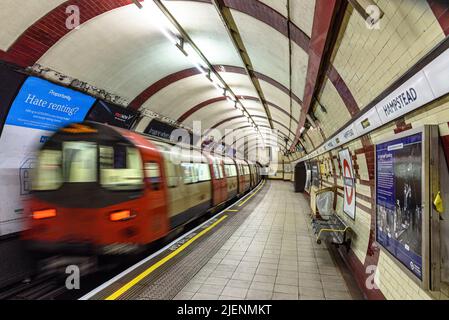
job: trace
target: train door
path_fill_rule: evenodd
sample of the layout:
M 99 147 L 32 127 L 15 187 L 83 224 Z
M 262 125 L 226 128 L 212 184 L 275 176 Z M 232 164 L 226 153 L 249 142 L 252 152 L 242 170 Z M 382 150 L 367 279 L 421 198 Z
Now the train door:
M 250 166 L 251 178 L 251 186 L 253 189 L 256 185 L 256 176 L 255 169 L 254 165 L 251 164 Z
M 212 173 L 213 177 L 212 181 L 213 185 L 213 206 L 216 206 L 227 200 L 227 185 L 226 180 L 224 177 L 224 172 L 222 163 L 219 159 L 211 157 L 212 169 Z
M 249 176 L 249 184 L 250 190 L 253 186 L 253 174 L 252 170 L 251 165 L 248 166 Z
M 238 194 L 239 194 L 243 193 L 244 187 L 244 181 L 242 169 L 239 160 L 234 160 L 235 162 L 237 172 L 238 190 Z
M 183 176 L 182 169 L 179 163 L 175 161 L 171 158 L 175 155 L 170 152 L 169 147 L 161 143 L 156 144 L 160 147 L 162 154 L 163 152 L 164 163 L 165 183 L 167 191 L 167 199 L 168 213 L 167 215 L 169 220 L 172 227 L 177 225 L 177 220 L 174 218 L 181 213 L 185 211 L 186 205 L 186 200 L 189 196 L 186 188 L 183 182 Z
M 165 168 L 167 179 L 167 187 L 169 195 L 168 203 L 169 207 L 169 217 L 171 218 L 179 213 L 183 212 L 185 209 L 185 202 L 188 197 L 187 191 L 182 178 L 182 169 L 179 164 L 175 164 L 167 158 L 165 161 Z
M 228 198 L 228 189 L 226 176 L 225 174 L 224 163 L 223 159 L 220 159 L 218 162 L 218 168 L 220 176 L 221 198 L 221 202 L 225 202 Z
M 198 150 L 192 150 L 190 151 L 186 151 L 192 153 L 184 161 L 181 165 L 183 167 L 184 179 L 184 183 L 188 191 L 189 195 L 185 202 L 189 202 L 189 210 L 193 210 L 193 215 L 200 214 L 212 207 L 213 201 L 213 182 L 209 159 Z
M 242 169 L 244 173 L 244 191 L 248 191 L 250 189 L 251 177 L 249 166 L 248 162 L 244 161 L 242 165 Z
M 242 163 L 239 164 L 240 175 L 241 189 L 241 193 L 244 193 L 246 190 L 246 183 L 245 172 L 244 167 Z
M 161 171 L 164 166 L 162 157 L 153 155 L 150 157 L 145 157 L 143 165 L 145 177 L 145 190 L 146 188 L 145 197 L 146 201 L 145 206 L 151 216 L 148 218 L 151 234 L 157 237 L 162 235 L 168 231 L 168 226 L 167 215 L 168 211 L 167 198 L 168 198 L 167 189 L 164 183 L 164 173 Z
M 226 159 L 225 157 L 225 173 L 227 184 L 227 199 L 231 199 L 235 197 L 238 193 L 238 176 L 237 169 L 232 159 Z

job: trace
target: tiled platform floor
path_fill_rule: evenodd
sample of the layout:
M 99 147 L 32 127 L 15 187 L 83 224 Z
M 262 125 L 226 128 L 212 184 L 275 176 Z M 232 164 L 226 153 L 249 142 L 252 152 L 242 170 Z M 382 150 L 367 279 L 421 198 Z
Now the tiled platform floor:
M 315 243 L 308 216 L 309 206 L 302 194 L 295 194 L 290 182 L 273 181 L 266 187 L 270 189 L 262 199 L 257 207 L 244 223 L 215 255 L 178 294 L 174 299 L 214 299 L 247 299 L 251 300 L 292 299 L 296 300 L 351 299 L 348 288 L 338 268 L 335 264 L 324 244 L 319 245 Z

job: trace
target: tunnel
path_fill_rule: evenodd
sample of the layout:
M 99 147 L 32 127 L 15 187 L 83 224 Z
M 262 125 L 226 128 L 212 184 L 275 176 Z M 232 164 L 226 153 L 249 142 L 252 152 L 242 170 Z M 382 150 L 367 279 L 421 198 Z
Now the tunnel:
M 0 13 L 0 300 L 157 300 L 186 301 L 176 315 L 214 316 L 212 309 L 188 309 L 192 301 L 253 300 L 260 304 L 228 309 L 228 317 L 273 314 L 261 301 L 288 300 L 448 300 L 449 292 L 449 2 L 437 0 L 31 0 L 25 1 L 1 0 Z

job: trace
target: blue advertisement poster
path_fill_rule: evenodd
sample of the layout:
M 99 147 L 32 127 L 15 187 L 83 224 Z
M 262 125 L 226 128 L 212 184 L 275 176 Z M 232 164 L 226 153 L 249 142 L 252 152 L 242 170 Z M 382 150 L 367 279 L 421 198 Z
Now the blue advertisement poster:
M 25 82 L 11 107 L 5 124 L 37 129 L 55 131 L 60 127 L 73 122 L 82 122 L 95 101 L 95 98 L 67 88 L 59 86 L 45 80 L 34 77 L 29 77 Z
M 27 200 L 32 188 L 31 171 L 36 161 L 36 150 L 60 127 L 72 122 L 82 122 L 96 99 L 89 96 L 35 77 L 29 77 L 25 82 L 10 107 L 0 139 L 0 149 L 2 153 L 0 160 L 0 197 L 2 201 L 0 208 L 0 236 L 22 231 L 24 227 L 23 221 L 26 215 L 23 200 Z
M 422 144 L 423 140 L 422 133 L 413 135 L 377 145 L 376 150 L 376 197 L 377 203 L 376 236 L 377 242 L 387 250 L 415 275 L 422 280 L 422 224 L 423 220 L 422 199 Z

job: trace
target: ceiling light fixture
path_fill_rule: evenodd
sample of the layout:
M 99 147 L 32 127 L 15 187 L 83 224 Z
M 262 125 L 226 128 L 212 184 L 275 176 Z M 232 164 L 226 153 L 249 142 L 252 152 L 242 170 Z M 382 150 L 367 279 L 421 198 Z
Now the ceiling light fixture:
M 158 28 L 163 35 L 181 51 L 201 74 L 205 75 L 215 88 L 231 102 L 236 106 L 239 103 L 243 111 L 246 111 L 245 107 L 241 104 L 239 100 L 222 78 L 200 51 L 192 41 L 189 36 L 165 7 L 160 0 L 153 0 L 145 1 L 144 5 L 138 0 L 132 0 L 135 5 L 140 9 L 147 12 L 151 16 L 150 20 L 156 28 Z M 248 112 L 248 116 L 252 121 L 252 119 Z
M 178 34 L 176 30 L 167 18 L 159 9 L 156 4 L 152 1 L 146 1 L 144 6 L 137 0 L 133 0 L 137 7 L 142 10 L 146 12 L 151 16 L 150 20 L 154 26 L 160 30 L 160 31 L 170 42 L 179 47 L 182 47 L 183 42 L 182 37 Z

